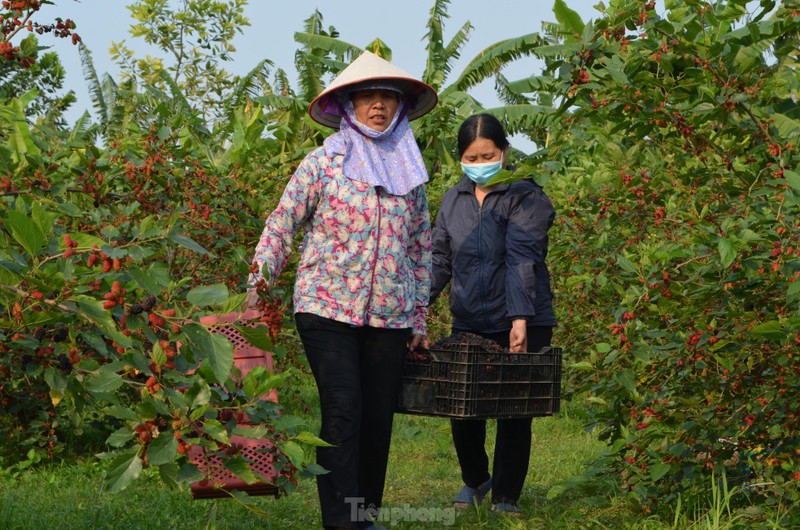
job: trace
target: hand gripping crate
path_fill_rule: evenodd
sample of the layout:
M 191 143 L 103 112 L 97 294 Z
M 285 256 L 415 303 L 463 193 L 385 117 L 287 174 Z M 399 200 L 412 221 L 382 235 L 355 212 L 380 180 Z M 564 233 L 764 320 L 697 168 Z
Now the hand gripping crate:
M 537 352 L 514 353 L 490 350 L 469 343 L 452 349 L 431 349 L 428 359 L 421 361 L 406 360 L 398 406 L 398 412 L 404 413 L 465 419 L 480 419 L 549 416 L 560 411 L 560 390 L 562 366 L 562 352 L 560 348 L 550 347 Z
M 223 460 L 217 455 L 198 446 L 192 445 L 189 450 L 189 461 L 197 466 L 202 473 L 206 474 L 207 478 L 191 484 L 192 495 L 194 499 L 228 497 L 231 490 L 240 490 L 252 495 L 278 495 L 278 488 L 271 483 L 261 482 L 249 484 L 226 469 Z M 227 337 L 234 347 L 234 365 L 240 370 L 243 377 L 252 369 L 258 366 L 265 366 L 269 372 L 273 369 L 271 353 L 252 346 L 238 331 L 233 325 L 256 327 L 262 325 L 258 320 L 260 313 L 255 310 L 249 310 L 243 313 L 239 312 L 201 317 L 200 323 L 209 326 L 209 332 L 219 333 Z M 279 475 L 273 464 L 276 447 L 269 439 L 256 439 L 235 435 L 230 436 L 231 447 L 237 449 L 240 456 L 249 461 L 252 471 L 273 481 Z M 262 398 L 277 402 L 277 394 L 274 389 Z M 246 424 L 250 422 L 246 418 L 241 423 Z

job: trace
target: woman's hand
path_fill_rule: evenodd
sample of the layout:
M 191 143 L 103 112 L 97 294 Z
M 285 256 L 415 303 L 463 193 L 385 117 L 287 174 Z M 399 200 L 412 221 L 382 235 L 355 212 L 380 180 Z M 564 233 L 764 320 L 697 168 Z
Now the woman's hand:
M 527 322 L 523 319 L 517 319 L 512 322 L 512 328 L 509 339 L 510 346 L 509 350 L 512 352 L 527 352 Z
M 409 353 L 419 348 L 427 349 L 429 346 L 429 342 L 426 336 L 420 334 L 414 333 L 409 341 L 408 348 Z
M 252 288 L 247 290 L 247 296 L 245 300 L 245 307 L 249 309 L 252 308 L 256 308 L 259 300 L 259 296 L 256 289 Z
M 409 341 L 407 357 L 412 360 L 424 360 L 425 356 L 417 349 L 422 349 L 426 350 L 429 349 L 429 339 L 424 335 L 414 333 Z

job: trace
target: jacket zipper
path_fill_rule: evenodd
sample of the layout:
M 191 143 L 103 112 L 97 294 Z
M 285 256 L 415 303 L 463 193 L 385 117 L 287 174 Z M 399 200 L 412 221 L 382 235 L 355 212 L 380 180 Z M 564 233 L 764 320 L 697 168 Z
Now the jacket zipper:
M 484 316 L 484 322 L 488 327 L 490 322 L 488 316 L 485 305 L 486 296 L 484 290 L 484 278 L 483 255 L 483 247 L 482 243 L 483 237 L 483 229 L 482 222 L 484 209 L 482 204 L 479 204 L 478 240 L 479 273 L 479 286 L 481 301 L 481 311 Z M 484 198 L 484 203 L 485 203 L 488 193 Z M 475 199 L 477 203 L 477 198 L 475 198 Z

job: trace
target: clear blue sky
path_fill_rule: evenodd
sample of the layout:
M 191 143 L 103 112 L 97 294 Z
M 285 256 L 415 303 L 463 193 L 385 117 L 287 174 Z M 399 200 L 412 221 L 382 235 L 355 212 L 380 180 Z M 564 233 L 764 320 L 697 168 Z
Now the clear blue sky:
M 402 0 L 398 2 L 370 0 L 250 0 L 245 13 L 251 23 L 235 41 L 235 61 L 225 67 L 235 74 L 244 74 L 266 57 L 291 74 L 294 86 L 293 55 L 298 46 L 293 37 L 294 32 L 302 30 L 303 21 L 317 9 L 322 13 L 325 27 L 333 26 L 340 32 L 340 39 L 362 47 L 379 36 L 393 50 L 393 63 L 415 75 L 420 75 L 424 67 L 426 55 L 424 36 L 433 0 Z M 552 10 L 553 0 L 453 0 L 448 7 L 449 18 L 445 26 L 445 37 L 447 41 L 468 20 L 475 27 L 454 70 L 455 74 L 483 49 L 500 40 L 540 31 L 542 21 L 556 21 Z M 44 6 L 37 20 L 44 22 L 57 16 L 73 18 L 78 26 L 76 30 L 91 51 L 98 74 L 108 73 L 117 78 L 118 68 L 111 60 L 108 51 L 112 42 L 126 41 L 127 46 L 139 53 L 157 55 L 154 50 L 148 50 L 142 40 L 131 37 L 129 31 L 132 21 L 126 8 L 131 2 L 124 0 L 56 0 L 56 6 Z M 91 105 L 77 49 L 65 40 L 43 36 L 40 43 L 56 50 L 68 72 L 66 87 L 75 91 L 78 101 L 67 119 L 72 122 Z M 517 79 L 538 71 L 540 66 L 530 57 L 508 67 L 504 74 L 510 79 Z M 566 0 L 567 5 L 579 13 L 585 21 L 600 15 L 593 7 L 599 0 Z M 491 81 L 476 89 L 475 96 L 489 107 L 496 104 Z

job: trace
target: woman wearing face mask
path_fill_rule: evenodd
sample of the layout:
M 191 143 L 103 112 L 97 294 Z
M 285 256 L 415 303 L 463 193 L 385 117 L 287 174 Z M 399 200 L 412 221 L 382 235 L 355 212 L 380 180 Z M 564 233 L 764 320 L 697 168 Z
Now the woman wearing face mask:
M 458 148 L 464 173 L 459 183 L 445 193 L 433 232 L 433 270 L 431 290 L 431 304 L 449 282 L 453 332 L 470 332 L 492 340 L 514 352 L 534 352 L 550 345 L 555 319 L 548 271 L 545 262 L 548 249 L 548 233 L 555 216 L 552 204 L 542 189 L 530 179 L 522 179 L 509 184 L 490 185 L 491 180 L 505 164 L 510 146 L 501 123 L 491 115 L 479 114 L 470 117 L 461 125 L 458 135 Z M 452 419 L 451 427 L 464 485 L 454 500 L 456 508 L 480 503 L 491 489 L 494 510 L 510 513 L 519 512 L 518 503 L 528 469 L 531 440 L 531 418 L 497 419 L 496 443 L 491 475 L 485 447 L 486 421 Z
M 337 130 L 301 161 L 274 211 L 269 215 L 255 252 L 251 285 L 258 286 L 276 279 L 287 262 L 296 232 L 304 232 L 293 297 L 296 325 L 319 391 L 321 415 L 320 437 L 332 446 L 317 449 L 317 463 L 329 472 L 316 476 L 323 523 L 325 529 L 383 528 L 379 521 L 395 409 L 405 355 L 424 337 L 430 281 L 431 227 L 424 184 L 429 177 L 408 121 L 428 113 L 438 101 L 433 88 L 370 52 L 365 52 L 335 78 L 309 106 L 309 115 L 319 123 Z M 258 299 L 252 289 L 249 303 Z

